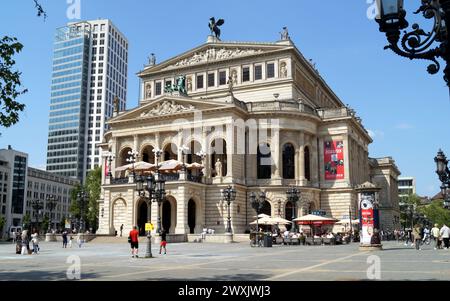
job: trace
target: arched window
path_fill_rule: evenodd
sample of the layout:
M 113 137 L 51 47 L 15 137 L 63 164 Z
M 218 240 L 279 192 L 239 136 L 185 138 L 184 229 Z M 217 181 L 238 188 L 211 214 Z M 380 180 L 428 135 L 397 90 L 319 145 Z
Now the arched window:
M 263 204 L 263 206 L 260 212 L 260 214 L 265 214 L 269 216 L 272 216 L 272 207 L 270 203 L 271 202 L 265 201 Z
M 155 156 L 154 151 L 153 153 L 154 147 L 152 146 L 146 146 L 143 151 L 142 154 L 142 161 L 153 164 L 155 163 Z
M 305 173 L 305 177 L 309 182 L 311 179 L 310 162 L 310 152 L 309 147 L 305 147 L 304 152 L 304 157 Z
M 128 164 L 130 163 L 126 160 L 131 156 L 128 153 L 132 151 L 132 149 L 128 147 L 124 149 L 120 152 L 120 166 L 123 166 Z
M 218 176 L 216 170 L 216 165 L 218 160 L 220 161 L 222 168 L 221 166 L 222 171 L 222 175 L 218 175 L 221 176 L 226 176 L 227 174 L 227 148 L 226 141 L 223 139 L 216 139 L 212 142 L 211 147 L 211 165 L 212 173 L 213 177 Z
M 164 161 L 173 160 L 178 160 L 178 153 L 177 155 L 178 150 L 176 145 L 172 143 L 169 143 L 164 149 L 164 154 L 163 159 Z
M 257 178 L 260 179 L 271 179 L 272 171 L 272 162 L 270 146 L 270 145 L 265 143 L 259 145 L 257 151 Z
M 202 148 L 200 143 L 197 141 L 192 141 L 189 146 L 189 150 L 187 152 L 187 162 L 188 164 L 195 163 L 202 163 L 201 161 L 201 157 L 200 157 L 196 154 L 201 151 Z
M 283 178 L 286 179 L 295 179 L 295 149 L 293 145 L 289 143 L 283 146 L 282 156 L 283 160 Z

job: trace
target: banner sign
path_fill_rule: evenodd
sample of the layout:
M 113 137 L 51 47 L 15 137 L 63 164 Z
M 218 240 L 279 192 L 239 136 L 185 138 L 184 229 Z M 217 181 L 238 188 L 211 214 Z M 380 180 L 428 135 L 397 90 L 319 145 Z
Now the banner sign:
M 324 153 L 325 175 L 325 180 L 340 180 L 344 179 L 345 174 L 344 167 L 344 148 L 343 141 L 326 141 L 324 144 Z

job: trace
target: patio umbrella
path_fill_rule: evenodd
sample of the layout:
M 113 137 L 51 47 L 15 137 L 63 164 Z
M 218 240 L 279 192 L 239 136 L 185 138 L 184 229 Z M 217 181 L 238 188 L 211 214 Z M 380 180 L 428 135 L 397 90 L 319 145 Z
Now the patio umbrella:
M 182 162 L 175 160 L 172 159 L 167 161 L 161 162 L 159 170 L 161 171 L 178 170 L 182 168 L 183 164 Z
M 254 225 L 258 224 L 261 225 L 274 225 L 277 223 L 270 217 L 262 217 L 264 218 L 259 218 L 259 219 L 252 222 L 249 224 Z
M 268 218 L 272 217 L 266 214 L 262 214 L 264 213 L 257 215 L 258 216 L 254 216 L 252 217 L 263 218 L 265 217 Z
M 350 219 L 341 219 L 343 220 L 339 220 L 339 221 L 335 223 L 338 225 L 345 224 L 349 224 L 350 222 Z M 355 219 L 351 221 L 352 224 L 359 224 L 360 220 L 359 222 L 359 219 Z
M 310 214 L 294 219 L 293 221 L 297 222 L 297 224 L 304 225 L 325 225 L 334 224 L 339 220 L 332 218 L 324 217 Z
M 135 171 L 139 171 L 150 170 L 154 169 L 156 166 L 155 164 L 147 163 L 149 162 L 140 161 L 133 164 L 129 164 L 116 168 L 116 171 L 132 170 L 134 168 Z
M 200 170 L 204 168 L 204 166 L 203 165 L 196 162 L 190 164 L 186 164 L 186 168 L 190 170 L 194 170 L 196 169 Z
M 285 225 L 287 224 L 291 224 L 292 222 L 288 220 L 284 219 L 280 217 L 275 217 L 271 219 L 277 224 Z

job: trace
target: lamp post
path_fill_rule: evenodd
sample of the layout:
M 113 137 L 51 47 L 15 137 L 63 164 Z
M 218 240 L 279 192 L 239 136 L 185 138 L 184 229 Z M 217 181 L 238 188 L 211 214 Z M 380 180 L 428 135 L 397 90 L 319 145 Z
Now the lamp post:
M 163 202 L 165 199 L 166 192 L 165 191 L 165 181 L 162 176 L 159 169 L 160 168 L 159 163 L 160 158 L 163 152 L 162 150 L 158 149 L 154 149 L 153 152 L 155 153 L 157 170 L 154 179 L 155 188 L 154 195 L 154 201 L 156 201 L 158 205 L 157 216 L 157 232 L 160 236 L 161 234 L 161 206 Z
M 250 201 L 253 208 L 255 209 L 256 213 L 257 230 L 256 233 L 256 242 L 259 247 L 259 225 L 258 221 L 259 217 L 259 213 L 262 209 L 266 200 L 266 193 L 264 192 L 260 192 L 258 200 L 255 193 L 256 192 L 251 192 L 250 197 Z
M 296 206 L 298 202 L 300 199 L 300 190 L 294 187 L 291 188 L 286 191 L 287 199 L 287 200 L 291 202 L 293 204 L 292 217 L 292 230 L 295 234 L 296 230 L 296 226 L 294 220 L 296 218 L 295 214 L 296 210 Z
M 146 185 L 144 185 L 144 177 L 140 176 L 136 181 L 136 189 L 138 193 L 139 196 L 143 197 L 146 201 L 150 210 L 149 211 L 151 212 L 151 207 L 152 201 L 155 195 L 155 181 L 154 177 L 151 175 L 147 177 L 146 181 Z M 146 251 L 145 258 L 152 258 L 151 245 L 151 230 L 149 230 L 147 236 L 147 247 Z M 149 222 L 151 222 L 151 214 L 150 215 Z M 148 197 L 146 196 L 146 192 L 148 192 Z
M 38 228 L 39 220 L 39 214 L 41 209 L 43 209 L 43 205 L 41 201 L 39 200 L 32 200 L 31 203 L 32 203 L 32 207 L 34 211 L 35 215 L 35 226 L 36 230 Z
M 444 79 L 449 87 L 450 71 L 450 48 L 448 44 L 448 32 L 450 24 L 450 0 L 422 0 L 419 8 L 414 14 L 422 14 L 425 19 L 433 21 L 433 28 L 429 31 L 424 31 L 417 23 L 413 24 L 411 32 L 405 31 L 401 38 L 401 30 L 408 28 L 409 25 L 406 19 L 406 12 L 403 6 L 404 0 L 377 0 L 378 15 L 376 20 L 379 25 L 379 31 L 385 33 L 389 44 L 384 49 L 390 49 L 395 53 L 400 56 L 411 59 L 419 59 L 428 60 L 432 62 L 427 69 L 428 73 L 435 74 L 439 72 L 440 68 L 440 64 L 437 59 L 440 57 L 446 61 L 446 67 L 444 71 Z
M 108 172 L 107 176 L 112 180 L 113 176 L 112 171 L 112 162 L 115 158 L 115 156 L 112 152 L 108 153 L 107 157 L 108 163 Z
M 133 179 L 135 178 L 135 174 L 134 163 L 136 163 L 139 153 L 134 150 L 128 152 L 129 157 L 126 160 L 127 162 L 132 164 L 132 171 L 133 169 L 132 175 L 133 173 Z
M 57 201 L 54 195 L 49 195 L 46 201 L 47 210 L 49 210 L 49 223 L 47 233 L 51 233 L 52 219 L 52 213 L 54 209 L 55 209 L 57 205 Z
M 86 192 L 87 191 L 81 190 L 77 195 L 80 208 L 80 227 L 79 232 L 82 233 L 84 232 L 85 223 L 84 218 L 84 214 L 86 202 L 86 199 L 88 196 Z
M 183 145 L 180 148 L 182 156 L 182 160 L 183 164 L 182 168 L 183 172 L 186 172 L 186 165 L 187 157 L 186 159 L 189 150 L 190 150 L 187 146 Z
M 446 209 L 450 209 L 450 193 L 449 195 L 448 190 L 450 187 L 450 171 L 448 167 L 448 161 L 443 151 L 440 149 L 437 154 L 437 156 L 433 159 L 436 163 L 437 169 L 436 167 L 436 172 L 442 184 L 440 188 L 441 188 L 441 193 L 444 199 L 444 208 Z
M 205 167 L 205 159 L 207 155 L 203 150 L 201 150 L 195 154 L 201 159 L 201 163 L 203 167 L 204 169 Z M 204 176 L 203 169 L 201 169 L 200 172 L 200 176 L 202 177 Z
M 231 221 L 231 215 L 230 211 L 231 203 L 232 202 L 235 200 L 236 196 L 236 191 L 233 187 L 229 186 L 225 189 L 222 189 L 221 191 L 222 199 L 227 202 L 228 208 L 228 213 L 227 224 L 226 233 L 232 234 Z

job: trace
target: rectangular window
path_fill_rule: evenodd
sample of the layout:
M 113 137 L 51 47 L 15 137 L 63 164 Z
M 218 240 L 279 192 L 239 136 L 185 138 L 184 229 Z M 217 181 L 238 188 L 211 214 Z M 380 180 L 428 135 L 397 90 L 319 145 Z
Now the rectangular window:
M 274 63 L 270 63 L 268 64 L 267 65 L 267 78 L 274 78 L 275 76 L 275 68 Z
M 161 95 L 162 93 L 162 87 L 161 82 L 157 82 L 155 85 L 155 95 Z
M 215 74 L 213 73 L 209 73 L 208 76 L 208 87 L 214 87 L 215 85 Z
M 227 84 L 226 71 L 220 71 L 219 74 L 219 85 L 225 85 Z
M 257 80 L 261 80 L 262 78 L 262 65 L 256 65 L 254 69 L 254 79 Z
M 243 70 L 242 76 L 242 80 L 243 82 L 247 82 L 250 81 L 250 68 L 248 67 L 244 67 Z
M 198 75 L 197 78 L 197 86 L 196 84 L 197 89 L 203 89 L 204 87 L 204 76 L 202 75 Z

